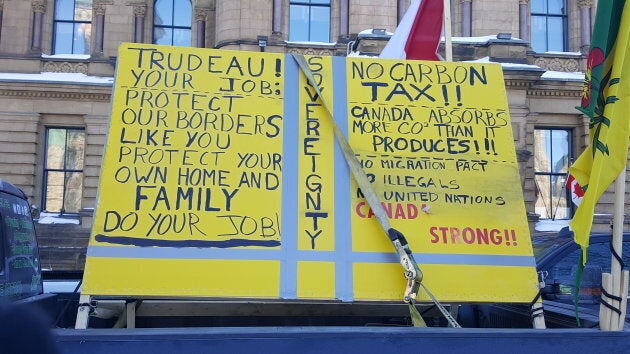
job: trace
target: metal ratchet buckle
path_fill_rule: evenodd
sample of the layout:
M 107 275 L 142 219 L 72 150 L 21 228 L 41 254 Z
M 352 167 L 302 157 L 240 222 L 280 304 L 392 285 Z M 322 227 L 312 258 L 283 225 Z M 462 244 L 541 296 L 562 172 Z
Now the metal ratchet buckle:
M 400 263 L 405 271 L 404 275 L 407 280 L 407 286 L 404 295 L 404 302 L 409 303 L 415 303 L 416 297 L 420 287 L 420 282 L 422 281 L 423 275 L 413 257 L 411 250 L 409 249 L 408 244 L 403 234 L 392 228 L 387 232 L 400 258 Z

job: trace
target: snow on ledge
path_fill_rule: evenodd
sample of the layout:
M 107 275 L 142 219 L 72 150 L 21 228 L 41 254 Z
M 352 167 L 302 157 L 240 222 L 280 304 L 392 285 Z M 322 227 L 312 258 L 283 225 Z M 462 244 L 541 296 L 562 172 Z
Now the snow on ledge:
M 515 63 L 493 62 L 492 62 L 488 56 L 482 58 L 474 60 L 466 61 L 464 62 L 477 63 L 488 63 L 499 64 L 504 68 L 516 69 L 523 70 L 545 70 L 540 67 L 536 65 L 525 64 Z
M 546 71 L 541 77 L 542 79 L 547 80 L 573 81 L 583 82 L 585 78 L 584 72 L 568 72 L 550 71 Z
M 285 41 L 286 44 L 290 44 L 304 46 L 314 45 L 321 46 L 335 46 L 337 42 L 327 42 L 307 41 Z
M 106 77 L 90 76 L 80 73 L 62 73 L 45 72 L 37 74 L 17 73 L 0 73 L 0 81 L 17 82 L 39 82 L 56 83 L 79 84 L 87 84 L 111 86 L 114 81 L 114 77 Z
M 451 39 L 452 43 L 473 44 L 484 44 L 491 40 L 496 40 L 498 36 L 494 35 L 486 35 L 488 36 L 466 37 L 451 37 Z M 512 38 L 509 40 L 517 40 L 517 38 Z M 441 40 L 444 41 L 444 37 L 442 37 Z
M 583 54 L 580 52 L 571 52 L 553 51 L 546 51 L 548 52 L 538 53 L 536 54 L 542 54 L 558 56 L 558 55 L 571 56 L 580 56 Z
M 563 228 L 568 226 L 568 222 L 572 221 L 567 219 L 559 220 L 544 219 L 537 222 L 535 226 L 535 230 L 541 232 L 559 232 Z
M 37 221 L 38 224 L 75 224 L 79 225 L 79 219 L 71 217 L 62 217 L 57 213 L 41 212 Z
M 44 59 L 64 59 L 81 60 L 85 60 L 90 59 L 90 55 L 80 54 L 59 54 L 51 55 L 43 54 L 40 56 Z
M 373 32 L 374 29 L 367 29 L 358 33 L 358 35 L 376 35 Z M 386 31 L 385 31 L 384 35 L 387 36 L 392 36 L 393 34 L 392 32 Z

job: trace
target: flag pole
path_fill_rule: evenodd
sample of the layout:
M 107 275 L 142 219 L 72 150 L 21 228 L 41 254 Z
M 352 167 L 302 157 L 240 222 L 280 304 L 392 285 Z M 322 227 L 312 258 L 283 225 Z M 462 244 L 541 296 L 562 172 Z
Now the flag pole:
M 446 61 L 451 62 L 453 61 L 452 52 L 452 41 L 451 36 L 452 38 L 451 21 L 451 11 L 450 0 L 444 0 L 444 19 L 445 41 L 445 51 Z
M 611 243 L 613 252 L 622 257 L 623 234 L 624 222 L 624 204 L 625 194 L 626 172 L 626 167 L 625 165 L 615 182 L 615 190 L 612 238 Z M 624 286 L 622 282 L 622 271 L 620 262 L 613 256 L 611 259 L 612 295 L 622 298 L 621 302 L 613 300 L 613 306 L 619 309 L 626 306 L 622 306 L 627 300 L 627 293 L 622 295 L 622 290 Z M 625 312 L 618 315 L 611 311 L 610 318 L 610 330 L 615 331 L 622 330 L 625 319 Z

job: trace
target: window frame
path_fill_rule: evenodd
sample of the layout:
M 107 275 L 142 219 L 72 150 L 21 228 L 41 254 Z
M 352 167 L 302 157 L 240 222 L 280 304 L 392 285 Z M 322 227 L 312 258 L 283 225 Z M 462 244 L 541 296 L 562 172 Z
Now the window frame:
M 153 3 L 152 33 L 152 38 L 151 43 L 156 44 L 156 29 L 162 29 L 171 31 L 171 39 L 170 44 L 161 44 L 174 46 L 174 30 L 188 30 L 190 34 L 189 39 L 190 41 L 187 46 L 192 46 L 192 14 L 193 4 L 192 0 L 188 0 L 190 4 L 191 11 L 190 16 L 190 26 L 185 26 L 175 25 L 175 8 L 177 0 L 168 0 L 172 2 L 173 11 L 170 13 L 172 25 L 168 25 L 156 24 L 156 5 L 159 0 L 154 0 Z
M 332 0 L 330 0 L 326 3 L 313 2 L 313 0 L 289 0 L 289 16 L 290 16 L 292 5 L 300 6 L 304 6 L 308 8 L 308 31 L 307 39 L 291 39 L 291 20 L 289 17 L 289 41 L 294 41 L 301 42 L 299 41 L 313 42 L 312 26 L 313 22 L 311 18 L 312 10 L 314 8 L 328 8 L 328 25 L 327 29 L 328 37 L 327 41 L 330 42 L 331 32 Z
M 539 0 L 545 2 L 546 8 L 546 12 L 533 12 L 534 0 L 530 0 L 530 38 L 531 42 L 530 45 L 532 49 L 538 53 L 542 53 L 552 51 L 549 47 L 549 36 L 550 32 L 549 23 L 549 19 L 554 18 L 560 18 L 562 21 L 562 48 L 559 52 L 565 52 L 569 49 L 568 26 L 568 4 L 567 0 L 562 0 L 562 14 L 556 14 L 550 13 L 549 6 L 549 0 Z M 531 25 L 532 21 L 535 17 L 545 19 L 545 24 L 544 51 L 540 52 L 535 50 L 533 45 L 534 37 Z
M 84 135 L 84 145 L 85 145 L 87 136 L 86 129 L 83 127 L 69 126 L 46 126 L 44 136 L 44 149 L 43 160 L 42 183 L 41 210 L 49 212 L 57 212 L 47 210 L 47 206 L 48 176 L 49 172 L 62 172 L 64 175 L 63 191 L 61 201 L 61 210 L 58 211 L 60 215 L 78 215 L 78 212 L 69 212 L 65 211 L 66 195 L 67 190 L 65 182 L 66 182 L 66 173 L 81 173 L 83 181 L 85 177 L 85 146 L 84 147 L 84 152 L 82 169 L 69 169 L 65 168 L 68 150 L 68 131 L 82 131 Z M 48 168 L 49 136 L 49 132 L 53 129 L 66 130 L 66 138 L 64 144 L 64 155 L 63 168 Z M 82 189 L 80 199 L 83 199 Z
M 93 10 L 93 0 L 87 0 L 91 2 L 91 6 L 90 11 L 92 12 L 90 16 L 91 20 L 87 21 L 77 20 L 74 19 L 74 16 L 72 20 L 64 20 L 58 19 L 57 7 L 56 5 L 59 0 L 55 0 L 53 3 L 53 20 L 52 35 L 52 39 L 51 54 L 78 54 L 89 55 L 91 51 L 92 42 L 92 38 L 90 34 L 88 45 L 85 53 L 75 53 L 75 44 L 76 34 L 74 30 L 74 26 L 78 24 L 85 24 L 89 25 L 92 31 L 92 22 L 94 17 Z M 61 23 L 66 24 L 72 24 L 73 30 L 71 40 L 71 53 L 60 53 L 56 52 L 56 45 L 58 38 L 57 25 Z M 67 0 L 73 2 L 73 8 L 76 12 L 77 4 L 77 0 Z
M 568 167 L 566 172 L 553 172 L 553 150 L 553 149 L 544 155 L 549 158 L 549 162 L 548 171 L 539 171 L 536 164 L 537 152 L 534 150 L 534 180 L 536 197 L 535 204 L 537 203 L 538 198 L 544 198 L 545 202 L 549 203 L 551 215 L 540 219 L 549 220 L 557 220 L 556 213 L 554 206 L 559 204 L 561 195 L 555 196 L 551 183 L 552 177 L 563 178 L 564 182 L 557 186 L 563 193 L 567 207 L 568 215 L 560 220 L 568 220 L 573 217 L 575 210 L 571 197 L 570 192 L 565 186 L 568 175 Z M 567 164 L 569 168 L 574 160 L 573 147 L 573 129 L 568 127 L 534 127 L 534 146 L 537 146 L 536 137 L 535 135 L 536 131 L 546 131 L 552 134 L 555 130 L 567 133 L 567 154 L 568 160 Z M 540 175 L 549 178 L 549 192 L 547 196 L 542 196 L 542 192 L 538 184 L 537 179 Z M 553 203 L 557 198 L 557 204 Z M 550 139 L 554 139 L 550 134 Z

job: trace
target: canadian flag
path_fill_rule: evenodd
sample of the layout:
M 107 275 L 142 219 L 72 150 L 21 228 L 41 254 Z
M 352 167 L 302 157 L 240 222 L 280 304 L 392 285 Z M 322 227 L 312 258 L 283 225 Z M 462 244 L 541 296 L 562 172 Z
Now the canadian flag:
M 573 176 L 569 174 L 568 176 L 567 183 L 566 185 L 570 192 L 571 192 L 571 196 L 573 203 L 577 206 L 579 206 L 584 196 L 584 191 L 578 182 Z
M 436 55 L 442 32 L 444 12 L 444 0 L 413 0 L 399 25 L 380 55 L 379 58 L 402 59 L 429 60 L 438 61 L 441 59 Z

